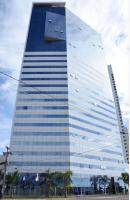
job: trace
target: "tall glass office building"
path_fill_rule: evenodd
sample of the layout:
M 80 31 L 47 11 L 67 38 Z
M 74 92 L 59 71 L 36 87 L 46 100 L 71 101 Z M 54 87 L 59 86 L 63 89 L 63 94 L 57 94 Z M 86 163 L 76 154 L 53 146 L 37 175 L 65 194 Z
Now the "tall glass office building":
M 72 170 L 73 174 L 73 187 L 90 187 L 90 177 L 98 175 L 108 175 L 112 177 L 118 177 L 124 170 L 124 161 L 118 124 L 114 100 L 110 83 L 107 67 L 105 60 L 104 51 L 100 35 L 94 30 L 74 14 L 67 9 L 63 3 L 35 3 L 33 6 L 30 24 L 23 60 L 16 102 L 16 107 L 11 138 L 11 145 L 12 155 L 9 159 L 9 171 L 13 171 L 16 167 L 20 173 L 42 173 L 49 169 L 52 171 L 61 171 Z

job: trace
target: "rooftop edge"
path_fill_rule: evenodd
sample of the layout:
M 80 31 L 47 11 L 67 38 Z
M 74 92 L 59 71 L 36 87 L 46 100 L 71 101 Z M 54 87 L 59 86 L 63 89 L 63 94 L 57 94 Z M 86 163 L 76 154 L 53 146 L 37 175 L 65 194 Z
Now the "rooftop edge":
M 66 3 L 65 1 L 60 1 L 62 2 L 33 2 L 33 6 L 37 5 L 42 6 L 51 6 L 54 7 L 52 6 L 56 7 L 54 6 L 59 7 L 64 7 Z

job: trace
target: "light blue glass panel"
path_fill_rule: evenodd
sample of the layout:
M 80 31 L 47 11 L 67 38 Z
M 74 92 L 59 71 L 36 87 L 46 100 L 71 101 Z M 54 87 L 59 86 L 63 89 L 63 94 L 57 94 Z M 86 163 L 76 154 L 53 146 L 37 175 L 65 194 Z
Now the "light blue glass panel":
M 117 168 L 120 174 L 122 168 L 122 164 L 123 156 L 120 155 L 120 158 L 118 162 L 117 154 L 119 156 L 118 151 L 115 155 L 116 149 L 116 145 L 111 145 L 110 147 L 111 153 L 110 150 L 107 157 L 103 150 L 107 140 L 113 141 L 113 143 L 120 142 L 120 134 L 118 129 L 118 125 L 115 107 L 109 78 L 104 54 L 104 50 L 100 35 L 83 21 L 76 16 L 68 10 L 66 10 L 66 15 L 67 21 L 66 25 L 67 35 L 67 53 L 68 75 L 68 95 L 70 110 L 69 109 L 70 123 L 70 133 L 71 137 L 70 148 L 78 153 L 91 151 L 91 156 L 98 156 L 102 159 L 98 161 L 103 166 L 103 160 L 106 161 L 106 169 L 103 173 L 108 174 L 108 169 L 114 162 L 119 164 Z M 85 174 L 84 167 L 81 162 L 82 173 Z M 71 155 L 70 159 L 70 163 L 74 161 Z M 101 166 L 98 168 L 102 175 L 102 170 Z M 72 146 L 74 141 L 76 146 Z M 109 140 L 107 137 L 109 134 Z M 92 152 L 91 149 L 95 149 Z M 73 170 L 73 166 L 71 165 L 71 166 Z M 76 170 L 73 172 L 76 173 Z
M 65 16 L 52 12 L 46 12 L 45 30 L 45 40 L 49 40 L 53 41 L 60 40 L 66 40 L 66 33 L 65 20 Z

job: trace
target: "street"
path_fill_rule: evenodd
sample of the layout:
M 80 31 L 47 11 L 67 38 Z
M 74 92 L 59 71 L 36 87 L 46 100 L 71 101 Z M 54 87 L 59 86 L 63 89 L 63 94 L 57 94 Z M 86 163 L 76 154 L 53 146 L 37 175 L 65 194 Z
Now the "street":
M 80 197 L 82 196 L 68 197 L 67 200 L 129 200 L 129 196 L 127 195 L 115 195 L 103 196 L 99 195 L 101 196 L 97 195 L 86 195 L 88 196 L 84 196 Z M 65 198 L 50 198 L 48 199 L 51 200 L 55 200 L 53 199 L 58 200 L 65 200 Z M 38 199 L 39 200 L 48 200 L 46 197 L 46 199 L 42 198 Z M 36 200 L 36 197 L 35 199 L 31 198 L 33 199 L 28 198 L 31 200 Z M 26 198 L 22 200 L 27 200 L 27 198 Z M 14 200 L 18 200 L 16 199 L 14 198 Z
M 76 198 L 74 199 L 77 200 L 75 199 L 80 200 L 129 200 L 129 199 L 128 195 L 124 195 L 116 196 L 118 195 L 114 196 L 116 195 L 112 196 L 114 195 L 110 196 L 97 196 L 99 195 L 95 196 L 91 195 L 93 196 L 89 196 Z

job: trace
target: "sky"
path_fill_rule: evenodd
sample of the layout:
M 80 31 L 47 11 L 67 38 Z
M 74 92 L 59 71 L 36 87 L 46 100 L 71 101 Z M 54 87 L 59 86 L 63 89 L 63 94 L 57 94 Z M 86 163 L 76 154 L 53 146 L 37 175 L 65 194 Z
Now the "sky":
M 107 64 L 111 64 L 113 68 L 117 89 L 120 101 L 121 110 L 123 115 L 124 124 L 128 127 L 129 109 L 129 52 L 129 12 L 129 0 L 68 0 L 65 6 L 78 16 L 99 33 L 101 34 L 104 47 L 105 51 L 106 59 Z M 31 11 L 32 4 L 33 0 L 11 0 L 7 1 L 3 0 L 0 0 L 0 71 L 8 74 L 18 79 L 21 67 L 22 59 L 25 46 L 28 27 Z M 4 150 L 6 145 L 9 145 L 10 135 L 11 135 L 12 121 L 14 113 L 14 108 L 16 96 L 17 86 L 18 82 L 8 78 L 6 76 L 0 75 L 0 154 Z M 37 0 L 35 0 L 35 2 L 40 2 Z

